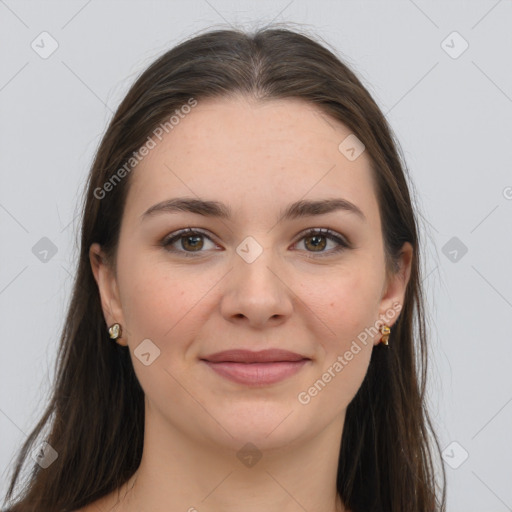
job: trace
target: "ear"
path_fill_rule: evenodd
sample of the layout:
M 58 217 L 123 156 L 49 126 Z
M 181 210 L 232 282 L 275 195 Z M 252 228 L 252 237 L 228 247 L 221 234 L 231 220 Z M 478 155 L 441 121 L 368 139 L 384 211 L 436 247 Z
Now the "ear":
M 409 242 L 405 242 L 401 249 L 400 258 L 398 262 L 399 268 L 395 273 L 388 274 L 382 293 L 379 311 L 379 318 L 384 319 L 385 324 L 391 327 L 396 321 L 403 306 L 407 287 L 410 277 L 413 258 L 413 247 Z M 395 315 L 390 315 L 391 311 L 395 311 Z M 379 336 L 377 343 L 381 340 Z
M 105 320 L 108 327 L 117 322 L 121 324 L 122 328 L 126 326 L 122 310 L 116 278 L 113 270 L 107 261 L 99 244 L 94 242 L 89 249 L 89 257 L 93 273 L 99 290 L 102 308 Z M 121 345 L 126 346 L 127 342 L 122 330 L 121 337 L 114 341 Z

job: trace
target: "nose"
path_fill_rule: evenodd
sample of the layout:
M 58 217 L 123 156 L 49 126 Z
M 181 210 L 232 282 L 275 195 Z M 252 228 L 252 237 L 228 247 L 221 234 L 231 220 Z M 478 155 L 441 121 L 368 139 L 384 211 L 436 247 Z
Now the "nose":
M 293 309 L 293 292 L 287 281 L 285 273 L 278 264 L 276 259 L 271 257 L 270 249 L 265 249 L 258 258 L 249 263 L 237 254 L 234 258 L 233 267 L 227 279 L 221 300 L 221 313 L 230 322 L 244 323 L 253 328 L 262 328 L 271 323 L 277 325 L 283 322 L 290 316 Z

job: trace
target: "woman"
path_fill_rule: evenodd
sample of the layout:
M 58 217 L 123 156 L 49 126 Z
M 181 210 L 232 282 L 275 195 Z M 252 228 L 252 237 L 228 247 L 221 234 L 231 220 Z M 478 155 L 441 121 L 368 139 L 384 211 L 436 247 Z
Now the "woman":
M 99 147 L 88 180 L 83 215 L 80 258 L 71 303 L 62 337 L 58 374 L 51 403 L 21 451 L 7 496 L 9 500 L 29 450 L 36 450 L 34 471 L 12 512 L 215 510 L 281 511 L 424 512 L 445 510 L 445 473 L 441 464 L 442 488 L 436 483 L 432 452 L 441 453 L 425 404 L 427 343 L 417 224 L 405 172 L 392 133 L 381 111 L 354 73 L 324 46 L 297 32 L 271 27 L 252 34 L 228 30 L 211 31 L 192 38 L 164 54 L 140 76 L 118 108 Z M 51 427 L 45 444 L 35 440 L 48 422 Z

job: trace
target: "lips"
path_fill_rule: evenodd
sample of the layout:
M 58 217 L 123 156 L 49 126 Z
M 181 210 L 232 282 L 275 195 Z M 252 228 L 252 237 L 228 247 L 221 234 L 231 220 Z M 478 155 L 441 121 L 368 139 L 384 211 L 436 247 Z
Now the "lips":
M 301 361 L 308 358 L 300 354 L 280 349 L 269 349 L 256 352 L 247 350 L 238 349 L 219 352 L 202 358 L 204 360 L 214 363 L 224 362 L 251 363 L 291 362 Z
M 239 349 L 219 352 L 200 359 L 218 375 L 233 382 L 249 386 L 262 386 L 274 384 L 287 378 L 297 373 L 311 360 L 303 355 L 280 349 L 270 349 L 257 352 Z

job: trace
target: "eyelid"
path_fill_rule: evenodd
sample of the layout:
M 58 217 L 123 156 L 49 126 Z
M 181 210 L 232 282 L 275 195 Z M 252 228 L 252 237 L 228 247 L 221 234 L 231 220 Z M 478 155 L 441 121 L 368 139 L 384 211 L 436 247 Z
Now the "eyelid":
M 353 248 L 353 244 L 343 235 L 329 228 L 307 228 L 299 233 L 296 237 L 296 241 L 291 245 L 295 245 L 307 236 L 320 235 L 334 241 L 339 245 L 335 248 L 328 251 L 315 253 L 315 251 L 303 251 L 309 254 L 308 258 L 325 257 L 336 254 L 344 250 Z M 203 235 L 213 243 L 218 245 L 212 237 L 206 230 L 199 228 L 188 227 L 173 232 L 166 236 L 161 240 L 160 245 L 167 251 L 171 253 L 184 255 L 190 257 L 198 256 L 207 251 L 188 251 L 168 249 L 171 244 L 188 234 L 192 235 L 197 234 Z
M 297 236 L 297 241 L 299 241 L 307 235 L 318 234 L 338 240 L 338 242 L 344 244 L 348 247 L 352 247 L 350 241 L 342 234 L 328 228 L 307 228 L 299 233 Z
M 183 254 L 186 256 L 194 256 L 201 253 L 205 251 L 190 252 L 170 249 L 168 247 L 173 243 L 179 240 L 183 237 L 187 235 L 201 234 L 207 238 L 214 243 L 218 245 L 212 237 L 207 231 L 200 228 L 187 227 L 173 232 L 166 236 L 161 240 L 160 245 L 167 251 L 171 253 L 178 254 Z
M 336 255 L 349 249 L 353 249 L 353 244 L 343 235 L 335 231 L 328 228 L 307 228 L 307 229 L 298 234 L 296 241 L 293 245 L 295 245 L 308 236 L 321 235 L 328 239 L 335 241 L 337 247 L 328 251 L 322 251 L 318 252 L 312 251 L 304 251 L 307 258 L 312 259 L 325 258 Z

